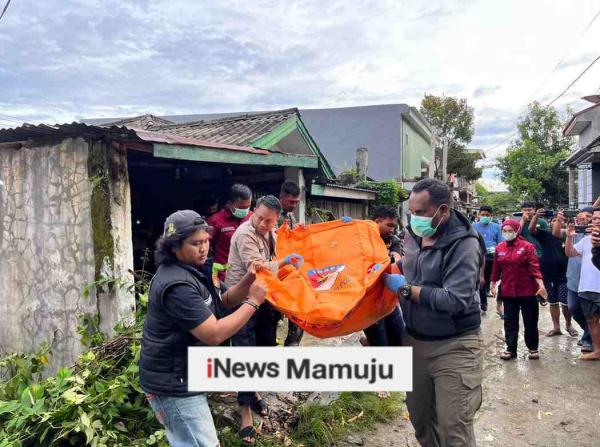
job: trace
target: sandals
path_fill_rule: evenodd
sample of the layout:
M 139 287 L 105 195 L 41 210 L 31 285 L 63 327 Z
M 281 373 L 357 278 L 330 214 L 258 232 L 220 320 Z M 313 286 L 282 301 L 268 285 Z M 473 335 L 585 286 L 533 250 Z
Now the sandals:
M 547 337 L 551 337 L 555 336 L 562 335 L 562 331 L 554 329 L 551 330 L 544 335 Z
M 531 360 L 537 360 L 540 358 L 539 353 L 539 351 L 535 350 L 530 350 L 529 353 L 528 358 Z
M 256 441 L 257 434 L 256 429 L 252 426 L 246 426 L 239 431 L 238 434 L 243 444 L 248 445 L 254 445 Z
M 252 404 L 251 407 L 252 411 L 253 411 L 257 414 L 263 417 L 267 417 L 269 414 L 269 408 L 267 402 L 263 399 L 262 398 Z
M 579 336 L 579 332 L 574 328 L 573 327 L 569 327 L 566 329 L 568 333 L 571 337 L 577 337 Z
M 517 354 L 512 352 L 506 351 L 504 351 L 500 356 L 501 359 L 504 360 L 510 360 L 517 357 Z

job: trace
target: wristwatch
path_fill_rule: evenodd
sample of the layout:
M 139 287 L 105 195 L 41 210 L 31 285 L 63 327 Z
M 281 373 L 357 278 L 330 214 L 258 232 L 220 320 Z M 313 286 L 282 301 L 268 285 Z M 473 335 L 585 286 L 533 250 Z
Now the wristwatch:
M 400 287 L 399 291 L 399 295 L 403 298 L 408 299 L 410 299 L 411 293 L 412 284 L 408 284 L 408 283 Z

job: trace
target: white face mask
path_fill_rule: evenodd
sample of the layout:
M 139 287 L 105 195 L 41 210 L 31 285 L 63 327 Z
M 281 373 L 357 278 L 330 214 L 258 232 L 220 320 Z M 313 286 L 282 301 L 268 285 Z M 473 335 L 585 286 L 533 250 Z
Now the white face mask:
M 517 236 L 518 235 L 514 232 L 502 232 L 502 234 L 505 240 L 510 241 L 514 240 Z

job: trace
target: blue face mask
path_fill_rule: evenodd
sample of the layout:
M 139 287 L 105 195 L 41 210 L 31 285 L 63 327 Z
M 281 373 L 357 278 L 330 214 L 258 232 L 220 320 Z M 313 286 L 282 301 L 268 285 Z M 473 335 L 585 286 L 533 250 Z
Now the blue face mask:
M 410 221 L 410 226 L 413 231 L 416 235 L 420 237 L 429 238 L 433 236 L 436 232 L 441 222 L 440 220 L 434 229 L 431 224 L 433 219 L 437 214 L 440 208 L 438 207 L 435 214 L 431 217 L 420 216 L 412 215 Z

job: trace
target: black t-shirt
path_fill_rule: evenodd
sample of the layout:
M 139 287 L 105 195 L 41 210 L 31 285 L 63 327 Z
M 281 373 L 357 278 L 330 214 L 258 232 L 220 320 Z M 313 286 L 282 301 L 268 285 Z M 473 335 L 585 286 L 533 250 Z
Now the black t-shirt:
M 163 304 L 166 314 L 184 331 L 190 331 L 208 319 L 214 312 L 214 305 L 213 300 L 210 294 L 206 288 L 206 296 L 202 296 L 197 289 L 187 284 L 176 284 L 168 289 L 164 295 Z
M 552 235 L 550 231 L 538 229 L 535 235 L 532 234 L 540 243 L 542 250 L 542 255 L 540 258 L 540 266 L 544 280 L 561 282 L 566 280 L 566 273 L 568 262 L 568 258 L 565 253 L 563 241 L 556 238 Z

